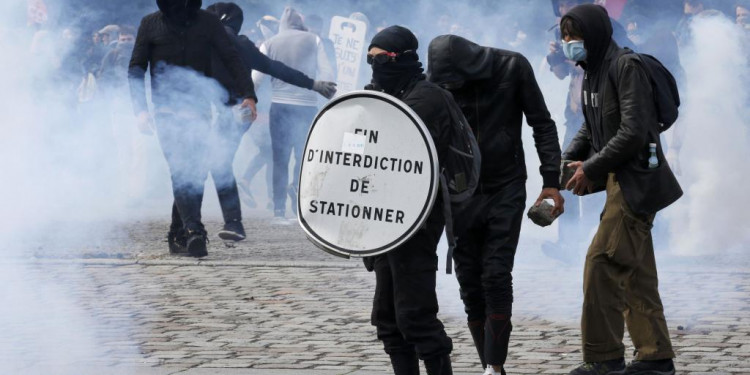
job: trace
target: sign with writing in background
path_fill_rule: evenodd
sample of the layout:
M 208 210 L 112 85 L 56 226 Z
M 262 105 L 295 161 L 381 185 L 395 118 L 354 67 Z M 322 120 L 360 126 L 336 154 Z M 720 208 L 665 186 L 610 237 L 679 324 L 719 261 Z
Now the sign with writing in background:
M 367 26 L 364 22 L 339 16 L 334 16 L 331 21 L 330 28 L 329 37 L 333 42 L 336 52 L 336 60 L 338 69 L 337 76 L 337 92 L 341 94 L 353 91 L 365 84 L 358 82 L 362 60 L 366 52 L 367 45 L 365 40 L 366 36 Z
M 310 240 L 324 250 L 343 257 L 378 255 L 393 249 L 406 241 L 422 226 L 433 206 L 438 188 L 438 159 L 430 133 L 421 120 L 407 105 L 392 96 L 373 91 L 354 91 L 330 101 L 318 114 L 310 129 L 302 160 L 298 204 L 298 216 L 300 224 Z

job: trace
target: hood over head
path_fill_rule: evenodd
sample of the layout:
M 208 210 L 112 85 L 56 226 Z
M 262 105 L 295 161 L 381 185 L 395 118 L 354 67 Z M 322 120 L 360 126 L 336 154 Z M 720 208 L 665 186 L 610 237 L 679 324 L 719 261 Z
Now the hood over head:
M 206 11 L 216 15 L 224 26 L 231 28 L 235 34 L 239 34 L 244 20 L 243 10 L 236 4 L 232 2 L 218 2 L 207 7 Z
M 559 8 L 560 0 L 551 0 L 554 13 L 556 17 L 563 17 L 561 16 Z M 584 4 L 592 3 L 595 1 L 591 0 L 577 0 L 577 5 Z
M 487 79 L 491 77 L 493 65 L 493 56 L 491 48 L 480 46 L 462 37 L 454 35 L 441 35 L 432 40 L 428 48 L 428 74 L 430 81 L 439 85 L 449 83 Z
M 613 29 L 611 21 L 605 8 L 598 5 L 590 4 L 583 4 L 571 9 L 566 15 L 562 17 L 561 22 L 569 18 L 573 20 L 578 26 L 583 34 L 584 46 L 587 52 L 587 57 L 585 62 L 580 65 L 589 71 L 595 71 L 602 63 L 609 47 L 612 42 Z
M 367 50 L 369 51 L 372 47 L 377 47 L 390 52 L 401 53 L 409 50 L 416 51 L 418 47 L 418 41 L 415 35 L 408 29 L 401 26 L 395 25 L 386 28 L 376 34 L 373 38 Z
M 202 4 L 202 0 L 155 0 L 160 11 L 168 18 L 181 23 L 185 23 L 195 17 L 195 16 L 201 8 Z
M 282 16 L 280 20 L 279 31 L 289 30 L 293 30 L 308 31 L 304 24 L 302 15 L 295 9 L 291 7 L 287 6 L 284 10 Z
M 373 81 L 387 93 L 394 95 L 403 89 L 413 80 L 423 76 L 422 64 L 416 51 L 418 47 L 418 41 L 415 35 L 407 28 L 395 25 L 385 28 L 374 36 L 368 48 L 368 52 L 372 47 L 377 47 L 389 52 L 393 52 L 398 54 L 394 61 L 390 61 L 384 64 L 372 63 L 373 75 Z

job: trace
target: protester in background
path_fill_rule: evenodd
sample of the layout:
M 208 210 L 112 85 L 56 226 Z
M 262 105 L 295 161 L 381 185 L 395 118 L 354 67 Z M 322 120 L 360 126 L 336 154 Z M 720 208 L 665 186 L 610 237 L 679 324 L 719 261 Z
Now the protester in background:
M 437 246 L 445 224 L 440 194 L 438 198 L 425 224 L 416 234 L 402 245 L 387 253 L 364 259 L 367 269 L 375 272 L 376 283 L 372 314 L 372 324 L 376 327 L 378 339 L 383 342 L 385 351 L 389 356 L 396 375 L 419 375 L 419 359 L 423 359 L 428 375 L 452 375 L 450 357 L 452 342 L 445 332 L 443 324 L 437 317 L 438 305 L 436 292 Z M 447 130 L 452 124 L 451 109 L 458 111 L 456 103 L 442 89 L 426 81 L 417 52 L 418 42 L 412 31 L 400 26 L 390 26 L 374 36 L 368 48 L 367 62 L 372 65 L 372 83 L 368 88 L 381 91 L 400 99 L 416 113 L 428 128 L 437 148 L 438 160 L 443 159 L 448 147 Z
M 675 33 L 680 49 L 685 47 L 692 41 L 691 28 L 691 24 L 695 17 L 706 17 L 723 16 L 723 13 L 710 7 L 710 3 L 705 0 L 684 0 L 683 10 L 684 14 L 676 29 Z
M 290 224 L 285 220 L 287 195 L 292 199 L 292 208 L 296 207 L 296 203 L 300 164 L 306 136 L 310 125 L 317 111 L 317 98 L 313 92 L 291 85 L 277 78 L 272 78 L 273 89 L 272 102 L 270 113 L 270 130 L 273 153 L 273 168 L 274 224 Z M 319 37 L 307 31 L 301 16 L 294 8 L 286 7 L 280 22 L 280 33 L 264 42 L 259 51 L 268 56 L 321 81 L 331 81 L 334 75 L 322 41 Z M 294 175 L 292 184 L 288 184 L 290 155 L 293 153 L 295 157 Z M 264 76 L 261 72 L 255 71 L 252 77 L 259 85 Z
M 511 274 L 526 201 L 526 167 L 522 141 L 522 124 L 524 115 L 532 128 L 537 152 L 542 165 L 539 169 L 543 179 L 543 188 L 536 202 L 537 206 L 544 199 L 554 199 L 553 217 L 564 213 L 564 200 L 559 191 L 561 154 L 557 131 L 528 60 L 519 53 L 481 46 L 456 35 L 443 35 L 434 39 L 429 46 L 429 80 L 449 90 L 461 108 L 478 141 L 482 157 L 480 184 L 473 196 L 453 209 L 454 229 L 457 241 L 453 256 L 462 299 L 468 316 L 468 325 L 486 374 L 505 374 L 503 366 L 507 357 L 510 336 L 513 294 Z
M 105 90 L 124 88 L 127 84 L 127 76 L 129 63 L 135 44 L 135 29 L 131 26 L 120 27 L 116 46 L 105 55 L 101 62 L 101 65 L 97 73 L 98 80 Z
M 656 212 L 676 201 L 683 193 L 666 162 L 659 138 L 659 127 L 651 80 L 636 54 L 620 54 L 621 49 L 612 38 L 612 27 L 605 9 L 595 5 L 580 5 L 563 16 L 561 25 L 566 57 L 577 62 L 586 72 L 583 85 L 585 123 L 565 152 L 564 158 L 578 161 L 570 164 L 577 170 L 567 185 L 578 195 L 593 191 L 594 182 L 606 182 L 606 202 L 598 230 L 588 250 L 584 270 L 584 297 L 581 323 L 584 364 L 571 371 L 571 375 L 625 374 L 674 374 L 673 352 L 659 293 L 651 230 Z M 623 337 L 626 324 L 637 353 L 635 360 L 625 367 Z M 656 163 L 650 162 L 650 143 L 656 143 Z M 608 76 L 612 65 L 616 71 L 614 83 Z
M 119 39 L 120 27 L 116 25 L 111 24 L 106 26 L 97 32 L 101 35 L 101 44 L 105 49 L 105 53 L 112 49 L 116 47 Z
M 234 158 L 243 136 L 250 126 L 250 122 L 236 119 L 232 110 L 237 101 L 239 91 L 234 80 L 218 54 L 214 52 L 212 60 L 212 74 L 229 93 L 228 100 L 218 106 L 218 117 L 212 129 L 212 157 L 211 174 L 216 187 L 225 223 L 223 229 L 218 233 L 219 237 L 225 240 L 239 241 L 245 239 L 245 232 L 243 227 L 239 194 L 233 170 Z M 335 82 L 317 82 L 306 75 L 262 54 L 254 44 L 246 37 L 239 35 L 244 18 L 242 9 L 234 3 L 219 2 L 210 6 L 205 10 L 217 16 L 225 27 L 228 36 L 238 50 L 247 70 L 256 70 L 293 85 L 315 91 L 327 98 L 331 98 L 335 93 Z
M 172 213 L 172 222 L 168 236 L 170 252 L 186 252 L 195 257 L 207 256 L 207 234 L 201 221 L 201 207 L 205 182 L 208 173 L 207 156 L 210 131 L 211 101 L 205 88 L 195 86 L 200 81 L 196 75 L 209 75 L 212 49 L 218 54 L 236 82 L 237 97 L 242 100 L 241 107 L 246 108 L 251 112 L 249 117 L 254 118 L 256 114 L 253 84 L 240 56 L 221 23 L 214 15 L 200 9 L 201 0 L 156 0 L 159 10 L 142 18 L 129 67 L 130 90 L 139 128 L 145 134 L 152 133 L 150 116 L 147 103 L 144 78 L 147 68 L 151 73 L 151 96 L 155 111 L 156 128 L 161 146 L 170 168 L 174 198 Z

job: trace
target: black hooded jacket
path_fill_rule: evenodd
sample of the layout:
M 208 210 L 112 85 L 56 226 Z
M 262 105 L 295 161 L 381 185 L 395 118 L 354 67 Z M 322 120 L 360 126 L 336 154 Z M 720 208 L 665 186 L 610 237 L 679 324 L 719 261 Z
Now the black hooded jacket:
M 220 2 L 207 7 L 207 11 L 217 16 L 224 26 L 228 36 L 237 49 L 247 70 L 256 70 L 296 86 L 312 90 L 314 80 L 305 74 L 263 54 L 250 39 L 243 35 L 239 35 L 244 17 L 242 10 L 237 4 Z M 228 105 L 234 104 L 241 91 L 227 68 L 224 64 L 218 51 L 212 51 L 212 74 L 230 94 Z
M 480 187 L 485 193 L 490 193 L 510 183 L 527 178 L 526 168 L 521 133 L 524 114 L 532 128 L 536 147 L 541 163 L 540 171 L 544 187 L 559 188 L 561 153 L 556 127 L 551 117 L 528 60 L 519 53 L 481 46 L 460 37 L 452 35 L 444 35 L 436 38 L 430 43 L 428 55 L 429 80 L 440 85 L 457 82 L 466 82 L 462 87 L 451 91 L 473 130 L 479 144 L 482 156 Z
M 243 98 L 255 98 L 250 72 L 245 67 L 236 48 L 229 38 L 223 26 L 216 16 L 200 9 L 202 0 L 156 0 L 160 10 L 144 17 L 140 24 L 128 71 L 132 100 L 136 113 L 147 110 L 144 82 L 145 71 L 150 67 L 152 91 L 152 100 L 157 107 L 168 103 L 169 90 L 160 87 L 173 87 L 174 83 L 160 80 L 160 75 L 169 71 L 168 66 L 188 68 L 202 75 L 211 77 L 211 55 L 214 50 L 221 58 L 237 84 L 238 95 Z
M 609 173 L 615 173 L 626 201 L 634 212 L 641 215 L 652 215 L 677 200 L 683 193 L 665 159 L 659 137 L 659 127 L 650 79 L 637 54 L 626 54 L 615 61 L 621 49 L 612 39 L 612 29 L 606 9 L 595 5 L 583 5 L 572 9 L 563 19 L 570 18 L 580 27 L 584 37 L 584 46 L 587 51 L 587 60 L 579 64 L 585 69 L 582 93 L 583 112 L 586 121 L 565 152 L 565 158 L 572 160 L 585 160 L 583 168 L 586 176 L 591 180 L 603 182 Z M 648 169 L 649 143 L 656 143 L 659 168 Z M 611 64 L 616 64 L 615 73 L 611 80 L 610 75 Z

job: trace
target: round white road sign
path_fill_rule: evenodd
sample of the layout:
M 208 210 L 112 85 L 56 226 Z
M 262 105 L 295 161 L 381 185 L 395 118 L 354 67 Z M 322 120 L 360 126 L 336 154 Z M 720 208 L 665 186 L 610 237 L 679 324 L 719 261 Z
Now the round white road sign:
M 299 222 L 311 241 L 324 250 L 343 257 L 378 255 L 393 249 L 408 240 L 422 225 L 433 206 L 438 188 L 438 159 L 430 133 L 419 117 L 404 103 L 392 96 L 373 91 L 353 91 L 337 98 L 326 105 L 316 117 L 309 132 L 301 167 L 298 212 Z

